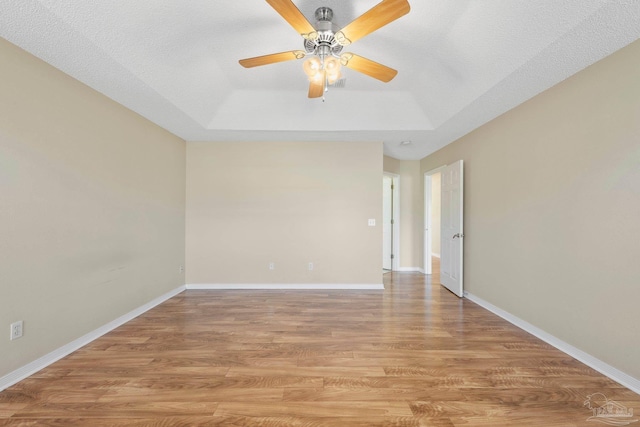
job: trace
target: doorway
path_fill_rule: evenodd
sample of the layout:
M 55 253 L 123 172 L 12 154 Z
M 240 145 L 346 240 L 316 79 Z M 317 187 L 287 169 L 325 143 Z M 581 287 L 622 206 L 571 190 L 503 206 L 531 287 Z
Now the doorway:
M 383 204 L 382 227 L 383 241 L 382 264 L 384 272 L 395 271 L 398 269 L 399 249 L 399 176 L 391 173 L 383 173 Z
M 423 264 L 425 274 L 433 274 L 433 258 L 440 259 L 440 239 L 441 217 L 441 172 L 444 167 L 440 167 L 424 174 L 424 199 L 425 203 L 424 210 L 425 214 L 424 219 L 424 257 Z

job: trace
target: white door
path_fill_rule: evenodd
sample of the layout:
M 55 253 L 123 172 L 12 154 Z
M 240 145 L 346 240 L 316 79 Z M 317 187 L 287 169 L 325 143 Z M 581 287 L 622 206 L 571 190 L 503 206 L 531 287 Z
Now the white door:
M 382 255 L 383 259 L 383 270 L 392 270 L 393 238 L 393 178 L 388 176 L 383 176 L 383 213 L 382 220 L 383 242 L 383 251 Z
M 424 237 L 423 235 L 424 248 L 423 252 L 424 258 L 423 263 L 424 269 L 424 273 L 428 275 L 432 275 L 432 260 L 431 262 L 432 254 L 432 179 L 431 175 L 425 174 L 424 177 L 424 200 L 425 204 L 424 209 L 425 214 L 424 217 Z
M 463 297 L 463 178 L 463 161 L 460 160 L 450 165 L 446 166 L 441 175 L 441 268 L 440 274 L 441 284 L 459 297 Z

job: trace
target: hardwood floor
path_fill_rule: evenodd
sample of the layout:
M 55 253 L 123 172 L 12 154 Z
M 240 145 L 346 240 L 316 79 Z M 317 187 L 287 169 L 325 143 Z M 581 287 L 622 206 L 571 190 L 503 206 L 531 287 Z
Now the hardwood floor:
M 186 291 L 0 394 L 0 425 L 103 426 L 369 426 L 586 426 L 592 411 L 583 405 L 588 395 L 598 392 L 640 413 L 640 396 L 614 382 L 469 301 L 459 299 L 437 284 L 437 278 L 415 273 L 387 273 L 385 277 L 385 291 Z

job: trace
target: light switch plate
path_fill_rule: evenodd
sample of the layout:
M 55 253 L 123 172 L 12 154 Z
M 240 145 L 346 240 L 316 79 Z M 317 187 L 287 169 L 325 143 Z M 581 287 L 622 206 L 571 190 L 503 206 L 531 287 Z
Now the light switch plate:
M 376 223 L 375 219 L 368 219 L 368 226 L 375 226 L 376 224 Z

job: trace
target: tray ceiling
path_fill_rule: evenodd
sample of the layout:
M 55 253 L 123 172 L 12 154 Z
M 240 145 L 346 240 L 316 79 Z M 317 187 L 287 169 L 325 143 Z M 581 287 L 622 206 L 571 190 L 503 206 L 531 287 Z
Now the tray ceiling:
M 387 85 L 351 70 L 344 70 L 345 88 L 330 88 L 325 101 L 307 98 L 308 83 L 300 60 L 248 69 L 239 66 L 238 59 L 303 48 L 302 39 L 264 0 L 220 1 L 134 0 L 1 0 L 0 35 L 6 39 L 186 140 L 245 141 L 293 140 L 298 141 L 384 141 L 385 154 L 401 159 L 420 159 L 640 37 L 640 0 L 413 0 L 409 14 L 349 46 L 348 50 L 399 70 L 398 76 Z M 341 27 L 377 4 L 379 0 L 293 0 L 312 23 L 315 9 L 323 5 L 333 8 L 334 22 Z

